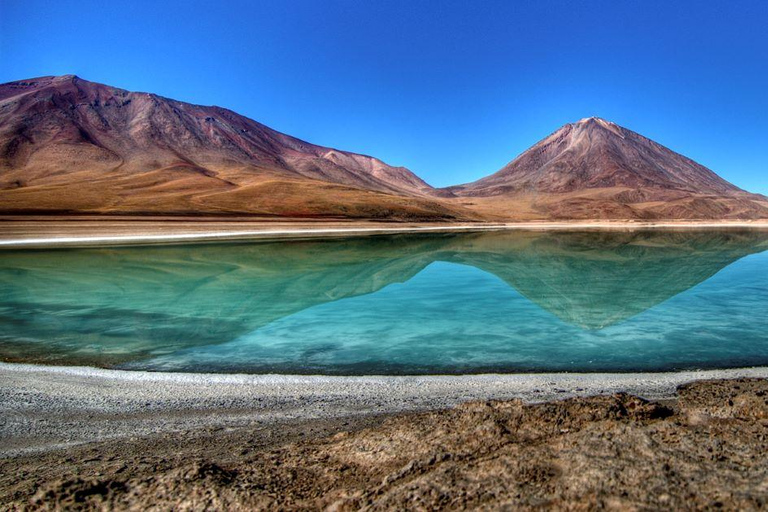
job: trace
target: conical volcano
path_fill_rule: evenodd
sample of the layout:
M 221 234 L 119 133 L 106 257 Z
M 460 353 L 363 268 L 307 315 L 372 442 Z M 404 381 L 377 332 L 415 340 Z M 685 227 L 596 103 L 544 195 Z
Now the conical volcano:
M 637 133 L 601 118 L 591 117 L 565 125 L 530 148 L 497 172 L 472 183 L 449 188 L 455 195 L 495 199 L 494 204 L 503 212 L 503 198 L 519 204 L 528 202 L 531 211 L 542 217 L 567 218 L 754 218 L 768 216 L 768 204 L 763 196 L 749 193 L 728 182 L 709 169 Z

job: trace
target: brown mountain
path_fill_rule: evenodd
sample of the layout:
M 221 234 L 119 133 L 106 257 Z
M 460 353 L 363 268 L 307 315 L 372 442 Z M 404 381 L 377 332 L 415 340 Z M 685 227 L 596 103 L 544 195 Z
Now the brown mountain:
M 636 133 L 598 118 L 591 118 L 563 126 L 496 173 L 473 183 L 436 190 L 404 167 L 394 167 L 372 157 L 319 146 L 291 137 L 224 108 L 193 105 L 146 93 L 130 92 L 68 75 L 25 80 L 0 85 L 0 213 L 76 213 L 162 215 L 254 215 L 414 220 L 504 220 L 601 218 L 682 219 L 768 218 L 768 198 L 743 191 L 704 167 Z
M 748 193 L 721 178 L 709 169 L 637 133 L 600 118 L 591 117 L 572 124 L 567 124 L 523 153 L 496 173 L 471 183 L 446 189 L 460 197 L 485 198 L 471 204 L 481 210 L 493 210 L 502 215 L 512 207 L 517 216 L 560 218 L 608 217 L 613 218 L 743 218 L 768 217 L 768 204 L 765 197 Z
M 224 108 L 193 105 L 146 93 L 130 92 L 67 75 L 26 80 L 0 85 L 0 212 L 22 212 L 167 213 L 174 214 L 235 213 L 306 216 L 389 217 L 425 219 L 466 217 L 470 213 L 434 199 L 446 193 L 437 191 L 404 167 L 393 167 L 373 157 L 318 146 L 281 133 Z

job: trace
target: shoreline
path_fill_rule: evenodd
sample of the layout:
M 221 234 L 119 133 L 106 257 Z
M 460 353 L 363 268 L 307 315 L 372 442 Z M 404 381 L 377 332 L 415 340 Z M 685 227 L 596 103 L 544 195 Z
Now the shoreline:
M 659 374 L 551 374 L 448 377 L 329 377 L 168 374 L 0 363 L 0 504 L 13 510 L 83 508 L 121 510 L 156 508 L 299 510 L 410 509 L 416 504 L 426 508 L 685 509 L 762 509 L 768 503 L 765 470 L 768 465 L 768 367 Z M 689 481 L 701 482 L 692 493 Z
M 362 377 L 168 373 L 8 363 L 0 363 L 0 414 L 5 420 L 0 426 L 0 460 L 105 441 L 214 429 L 235 429 L 259 424 L 276 428 L 301 422 L 317 422 L 448 409 L 470 401 L 519 400 L 525 403 L 542 403 L 578 397 L 627 393 L 651 400 L 674 399 L 678 386 L 695 381 L 750 378 L 768 378 L 768 367 L 656 373 L 594 373 L 494 374 L 451 376 L 376 376 Z
M 184 226 L 175 221 L 130 220 L 116 221 L 111 220 L 81 221 L 88 229 L 88 233 L 80 233 L 70 227 L 77 222 L 70 220 L 40 221 L 23 220 L 2 220 L 0 225 L 11 226 L 17 223 L 16 230 L 8 229 L 0 237 L 0 249 L 150 245 L 227 241 L 248 241 L 297 240 L 323 238 L 398 234 L 470 232 L 511 230 L 530 231 L 607 230 L 704 229 L 768 229 L 768 221 L 712 222 L 650 222 L 616 221 L 483 223 L 474 224 L 438 225 L 411 224 L 392 228 L 390 224 L 365 227 L 375 223 L 356 222 L 334 223 L 313 227 L 307 222 L 282 222 L 277 225 L 263 222 L 252 223 L 224 222 L 210 220 L 202 225 L 189 221 Z M 212 224 L 221 223 L 218 229 L 210 229 Z M 254 229 L 242 229 L 243 225 L 251 224 Z M 207 231 L 200 231 L 200 227 L 207 227 Z

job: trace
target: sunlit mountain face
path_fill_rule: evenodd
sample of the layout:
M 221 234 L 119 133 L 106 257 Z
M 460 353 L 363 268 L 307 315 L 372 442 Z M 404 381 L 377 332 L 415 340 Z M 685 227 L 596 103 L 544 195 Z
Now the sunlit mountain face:
M 508 232 L 388 236 L 321 241 L 56 250 L 0 252 L 0 356 L 3 360 L 173 371 L 343 374 L 472 373 L 490 371 L 633 371 L 768 364 L 768 232 L 712 231 Z
M 390 165 L 374 157 L 313 144 L 280 132 L 228 109 L 186 103 L 149 93 L 133 92 L 69 75 L 39 77 L 0 84 L 0 212 L 11 214 L 109 214 L 189 216 L 224 215 L 310 217 L 421 221 L 498 221 L 544 219 L 768 219 L 768 198 L 742 190 L 704 166 L 633 131 L 604 119 L 592 117 L 564 125 L 529 148 L 501 169 L 475 182 L 435 189 L 407 168 Z

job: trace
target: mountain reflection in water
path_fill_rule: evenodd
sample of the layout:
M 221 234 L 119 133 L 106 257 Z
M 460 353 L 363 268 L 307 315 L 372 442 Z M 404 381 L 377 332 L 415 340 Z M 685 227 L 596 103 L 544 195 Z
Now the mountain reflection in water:
M 741 258 L 768 249 L 767 232 L 749 231 L 503 232 L 384 236 L 318 241 L 56 250 L 5 251 L 0 253 L 0 356 L 3 360 L 194 371 L 270 371 L 336 373 L 415 373 L 546 369 L 547 354 L 522 354 L 527 331 L 554 355 L 574 336 L 591 347 L 640 314 L 700 284 Z M 754 303 L 739 305 L 721 293 L 706 297 L 709 304 L 722 299 L 716 310 L 731 319 L 750 313 L 733 308 L 752 308 L 755 315 L 766 314 L 762 282 L 755 284 Z M 264 328 L 278 329 L 284 322 L 295 322 L 281 331 L 285 361 L 258 340 Z M 439 348 L 440 339 L 460 335 L 474 343 L 447 353 Z M 701 366 L 741 364 L 763 354 L 762 345 L 756 353 L 717 362 L 702 357 Z M 615 343 L 647 343 L 645 331 L 616 333 Z M 340 336 L 365 338 L 372 332 L 370 346 L 338 341 Z M 492 360 L 477 359 L 485 351 L 483 336 L 494 346 Z M 405 335 L 398 334 L 411 321 L 410 332 L 420 333 L 404 346 Z M 520 295 L 543 310 L 535 313 L 519 301 Z M 347 332 L 347 323 L 365 323 L 365 330 Z M 227 345 L 234 341 L 231 362 L 223 363 Z M 564 362 L 552 370 L 583 369 L 584 361 L 571 368 Z M 504 343 L 517 357 L 504 363 Z M 398 346 L 401 352 L 388 354 L 379 344 Z M 617 362 L 609 358 L 595 368 L 610 369 Z M 407 283 L 398 293 L 386 287 L 395 283 Z M 510 290 L 501 293 L 496 286 L 500 279 Z M 407 314 L 397 311 L 398 303 L 408 304 Z M 697 364 L 685 358 L 686 367 Z

